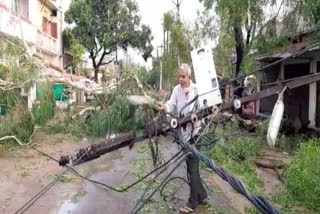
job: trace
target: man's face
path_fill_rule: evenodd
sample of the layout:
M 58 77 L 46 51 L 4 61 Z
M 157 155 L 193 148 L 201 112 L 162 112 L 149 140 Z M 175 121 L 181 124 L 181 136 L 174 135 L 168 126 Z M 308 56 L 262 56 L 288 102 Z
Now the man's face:
M 179 72 L 179 81 L 180 85 L 184 88 L 189 87 L 190 83 L 190 78 L 187 72 L 186 72 L 182 70 Z

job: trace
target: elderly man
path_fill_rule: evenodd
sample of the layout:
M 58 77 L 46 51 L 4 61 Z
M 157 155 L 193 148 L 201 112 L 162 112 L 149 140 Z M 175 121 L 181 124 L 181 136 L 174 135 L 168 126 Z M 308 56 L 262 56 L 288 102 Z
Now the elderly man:
M 193 83 L 191 79 L 191 70 L 190 66 L 186 64 L 182 64 L 179 68 L 179 85 L 175 86 L 171 95 L 170 99 L 163 105 L 157 107 L 158 111 L 171 112 L 176 107 L 177 112 L 179 116 L 187 115 L 189 113 L 197 109 L 197 102 L 194 102 L 188 105 L 197 95 L 196 87 Z M 180 213 L 193 213 L 197 206 L 203 202 L 207 198 L 207 194 L 200 177 L 199 168 L 199 160 L 191 154 L 189 154 L 186 161 L 188 177 L 190 180 L 190 194 L 187 205 L 179 210 Z M 187 127 L 181 128 L 180 137 L 184 142 L 188 141 L 192 144 L 195 140 L 195 136 L 201 127 L 201 122 L 194 124 L 187 124 Z

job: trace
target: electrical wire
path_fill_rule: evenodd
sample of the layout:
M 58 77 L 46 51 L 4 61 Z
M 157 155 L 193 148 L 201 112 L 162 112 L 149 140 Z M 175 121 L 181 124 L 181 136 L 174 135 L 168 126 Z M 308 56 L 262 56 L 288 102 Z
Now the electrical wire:
M 15 212 L 15 214 L 22 214 L 24 213 L 38 200 L 52 187 L 59 181 L 58 178 L 55 178 L 54 180 L 47 185 L 40 191 L 35 195 L 28 201 Z M 84 157 L 88 152 L 92 151 L 90 149 L 75 161 L 75 164 L 79 162 L 83 156 Z M 59 175 L 63 175 L 66 174 L 69 170 L 69 168 L 65 170 Z M 39 152 L 35 147 L 31 147 L 35 150 Z M 52 159 L 54 159 L 53 157 L 47 156 L 48 157 Z
M 183 162 L 186 158 L 188 154 L 185 154 L 180 160 L 168 174 L 165 178 L 155 189 L 142 203 L 140 206 L 138 206 L 141 201 L 141 200 L 137 203 L 135 207 L 131 210 L 130 214 L 135 214 L 139 212 L 149 201 L 152 196 L 158 191 L 169 178 L 173 173 Z
M 188 185 L 190 186 L 190 182 L 185 179 L 185 178 L 178 176 L 174 177 L 173 177 L 167 180 L 163 185 L 160 190 L 160 194 L 164 200 L 164 201 L 168 201 L 167 200 L 168 195 L 163 194 L 163 192 L 165 188 L 168 184 L 170 182 L 174 180 L 175 180 L 179 179 L 183 181 Z M 181 185 L 175 192 L 171 193 L 171 196 L 175 195 L 181 187 Z
M 112 190 L 116 192 L 124 192 L 141 182 L 143 180 L 150 176 L 152 174 L 168 165 L 171 162 L 175 159 L 178 159 L 180 156 L 182 152 L 182 150 L 180 150 L 175 154 L 167 161 L 163 164 L 153 170 L 136 181 L 129 185 L 125 188 L 121 189 L 117 189 L 104 183 L 94 180 L 90 179 L 87 177 L 82 175 L 76 170 L 72 167 L 70 166 L 66 166 L 66 167 L 79 177 L 92 183 L 100 185 L 104 187 Z M 53 160 L 58 163 L 59 163 L 59 161 L 51 156 L 39 150 L 34 148 L 36 151 L 45 156 Z
M 220 167 L 216 165 L 214 161 L 209 159 L 209 158 L 199 151 L 197 149 L 194 145 L 192 145 L 188 142 L 184 142 L 184 138 L 180 135 L 177 135 L 179 138 L 176 142 L 183 147 L 185 147 L 195 155 L 199 160 L 203 161 L 206 165 L 217 173 L 220 177 L 226 181 L 237 191 L 243 195 L 259 210 L 263 213 L 268 214 L 278 214 L 279 212 L 266 200 L 260 196 L 256 195 L 248 190 L 244 183 L 228 173 L 227 171 Z M 176 131 L 180 131 L 181 127 Z M 192 129 L 191 134 L 193 131 Z

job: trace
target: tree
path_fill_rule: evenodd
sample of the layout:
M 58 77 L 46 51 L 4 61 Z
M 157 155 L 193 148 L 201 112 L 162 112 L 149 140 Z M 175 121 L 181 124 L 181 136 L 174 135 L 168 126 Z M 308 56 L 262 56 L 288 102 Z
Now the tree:
M 319 25 L 320 23 L 320 1 L 318 0 L 286 0 L 288 5 L 292 8 L 295 8 L 299 14 L 300 14 L 309 21 L 310 24 Z
M 236 64 L 235 74 L 237 77 L 241 70 L 242 63 L 245 56 L 248 52 L 252 46 L 255 37 L 256 31 L 263 21 L 264 16 L 264 12 L 263 8 L 268 4 L 275 4 L 276 0 L 240 0 L 236 2 L 232 0 L 198 0 L 203 3 L 208 10 L 214 8 L 216 13 L 219 15 L 221 24 L 225 30 L 229 30 L 233 32 L 235 44 L 236 58 Z
M 217 17 L 210 15 L 214 11 L 210 10 L 206 10 L 202 11 L 197 11 L 197 16 L 196 20 L 192 23 L 186 23 L 187 27 L 187 35 L 193 49 L 194 48 L 198 48 L 201 46 L 200 45 L 208 43 L 208 42 L 216 39 L 218 35 L 218 21 Z
M 168 12 L 164 14 L 163 23 L 164 33 L 163 31 L 164 37 L 164 42 L 163 46 L 164 46 L 163 54 L 161 58 L 162 64 L 163 65 L 162 69 L 164 88 L 167 89 L 176 83 L 176 72 L 180 62 L 183 63 L 187 63 L 191 64 L 191 55 L 190 53 L 192 49 L 190 41 L 187 34 L 188 30 L 185 24 L 180 21 L 172 12 Z
M 118 47 L 127 50 L 128 46 L 140 49 L 143 53 L 143 57 L 146 61 L 151 55 L 153 48 L 151 44 L 152 37 L 150 27 L 140 24 L 141 17 L 138 14 L 139 11 L 137 3 L 133 0 L 73 0 L 68 11 L 65 13 L 65 21 L 72 26 L 70 30 L 72 35 L 79 44 L 83 46 L 88 53 L 91 59 L 95 74 L 95 81 L 97 82 L 98 73 L 101 66 L 105 65 L 113 61 L 104 62 L 106 57 L 118 49 Z

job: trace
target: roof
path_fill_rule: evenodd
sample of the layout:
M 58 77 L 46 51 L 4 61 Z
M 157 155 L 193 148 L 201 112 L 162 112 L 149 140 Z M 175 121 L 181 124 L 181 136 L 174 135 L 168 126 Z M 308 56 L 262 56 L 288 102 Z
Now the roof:
M 269 67 L 275 65 L 284 61 L 291 58 L 295 58 L 300 56 L 308 52 L 314 51 L 316 50 L 320 50 L 320 42 L 307 46 L 306 46 L 301 43 L 294 45 L 291 48 L 284 52 L 281 52 L 267 56 L 268 55 L 262 56 L 261 55 L 255 58 L 258 61 L 271 62 L 270 64 L 258 70 L 263 70 L 267 68 L 265 67 Z

